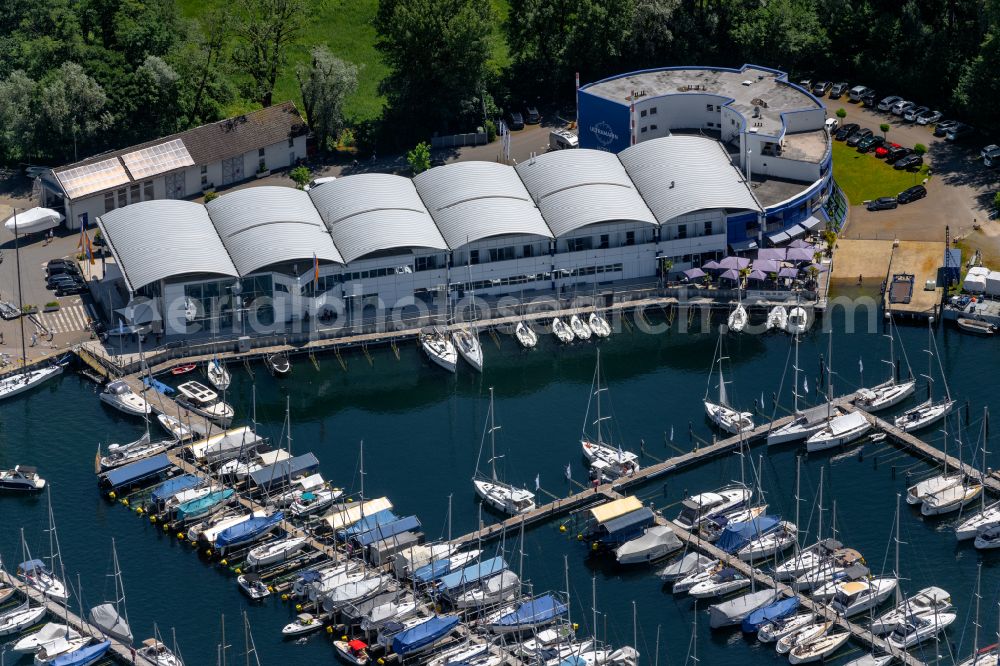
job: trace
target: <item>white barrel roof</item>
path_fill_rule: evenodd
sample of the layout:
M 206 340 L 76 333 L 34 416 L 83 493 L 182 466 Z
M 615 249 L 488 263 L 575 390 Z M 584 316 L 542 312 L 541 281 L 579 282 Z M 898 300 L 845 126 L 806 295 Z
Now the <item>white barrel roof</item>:
M 371 173 L 343 177 L 310 190 L 309 195 L 318 210 L 345 262 L 351 262 L 372 252 L 404 248 L 427 248 L 447 250 L 447 245 L 410 179 L 389 174 Z
M 244 275 L 273 264 L 306 260 L 312 263 L 314 255 L 319 259 L 344 264 L 344 260 L 331 238 L 323 221 L 306 192 L 289 187 L 263 186 L 233 191 L 204 205 L 211 219 L 240 274 Z
M 618 156 L 645 202 L 661 224 L 684 214 L 700 210 L 717 209 L 740 209 L 762 211 L 760 206 L 739 170 L 731 162 L 720 142 L 710 138 L 690 135 L 672 135 L 639 143 L 621 152 Z
M 169 199 L 145 201 L 114 210 L 98 217 L 98 225 L 110 247 L 129 288 L 133 292 L 151 283 L 174 276 L 196 273 L 205 273 L 236 277 L 238 272 L 209 217 L 204 205 L 186 201 Z
M 617 155 L 605 151 L 579 149 L 553 151 L 518 164 L 515 169 L 540 210 L 544 219 L 556 238 L 591 224 L 620 220 L 644 222 L 655 225 L 656 219 L 639 194 Z
M 412 181 L 449 247 L 453 249 L 484 238 L 512 234 L 526 234 L 552 238 L 552 234 L 524 185 L 513 168 L 491 162 L 470 161 L 454 163 L 428 170 L 416 176 Z

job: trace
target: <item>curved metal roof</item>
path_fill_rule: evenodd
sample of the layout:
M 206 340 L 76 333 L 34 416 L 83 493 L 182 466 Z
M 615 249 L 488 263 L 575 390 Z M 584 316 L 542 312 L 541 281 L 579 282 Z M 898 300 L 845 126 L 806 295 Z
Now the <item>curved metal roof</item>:
M 512 234 L 526 234 L 552 238 L 552 234 L 524 185 L 512 167 L 490 162 L 469 161 L 453 163 L 425 171 L 414 178 L 413 183 L 450 248 L 455 249 L 469 243 L 488 237 Z
M 218 197 L 204 206 L 239 272 L 244 275 L 277 263 L 307 260 L 312 263 L 314 253 L 318 259 L 343 264 L 344 260 L 331 238 L 327 228 L 306 192 L 287 187 L 261 186 L 234 191 Z
M 311 190 L 308 194 L 330 232 L 334 243 L 347 263 L 374 252 L 407 248 L 427 248 L 448 250 L 445 241 L 423 203 L 411 179 L 388 174 L 372 173 L 342 177 Z
M 762 211 L 760 206 L 739 170 L 731 162 L 723 146 L 714 139 L 690 135 L 673 135 L 637 143 L 617 155 L 648 206 L 661 224 L 684 214 L 700 210 L 717 209 L 736 209 Z
M 579 149 L 550 152 L 518 164 L 515 169 L 540 210 L 544 219 L 554 234 L 558 237 L 591 224 L 620 220 L 636 221 L 657 225 L 656 219 L 639 194 L 628 174 L 616 155 L 605 151 Z
M 186 274 L 207 273 L 236 277 L 238 272 L 203 205 L 181 200 L 151 200 L 116 209 L 98 217 L 98 224 L 124 276 L 129 288 L 133 292 L 155 281 Z

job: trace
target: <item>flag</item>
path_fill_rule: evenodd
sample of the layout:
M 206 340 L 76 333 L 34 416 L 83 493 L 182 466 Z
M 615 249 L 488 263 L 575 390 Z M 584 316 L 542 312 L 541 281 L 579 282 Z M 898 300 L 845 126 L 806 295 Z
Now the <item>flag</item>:
M 764 396 L 763 392 L 761 392 L 760 403 L 761 409 L 764 409 L 765 403 Z
M 536 491 L 540 490 L 540 474 L 536 474 L 535 481 L 535 489 Z
M 571 465 L 567 463 L 565 470 L 565 476 L 567 480 L 572 480 L 571 471 Z
M 669 440 L 672 442 L 674 439 L 674 428 L 672 424 L 671 426 Z
M 318 283 L 319 277 L 319 265 L 318 258 L 315 252 L 313 253 L 314 267 L 314 282 Z
M 862 373 L 863 373 L 864 366 L 863 365 L 863 361 L 859 356 L 859 372 Z
M 804 376 L 803 389 L 805 394 L 809 394 L 808 382 L 808 378 Z
M 85 233 L 84 237 L 85 241 L 86 256 L 92 266 L 95 264 L 94 252 L 90 238 Z

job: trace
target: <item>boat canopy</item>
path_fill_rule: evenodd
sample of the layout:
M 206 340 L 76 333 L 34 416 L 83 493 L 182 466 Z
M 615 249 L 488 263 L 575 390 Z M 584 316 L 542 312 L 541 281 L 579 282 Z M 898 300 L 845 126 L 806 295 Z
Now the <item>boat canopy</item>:
M 108 639 L 100 642 L 86 646 L 72 652 L 60 655 L 49 662 L 50 666 L 78 666 L 82 664 L 91 664 L 96 662 L 105 654 L 110 650 L 111 643 Z
M 106 635 L 124 640 L 126 637 L 131 640 L 132 632 L 127 622 L 118 612 L 113 603 L 104 603 L 92 608 L 89 614 L 90 623 L 97 627 Z
M 423 583 L 429 582 L 448 574 L 451 569 L 451 562 L 450 558 L 444 558 L 419 567 L 413 572 L 412 577 L 416 582 Z
M 25 561 L 18 565 L 18 571 L 27 574 L 35 571 L 48 572 L 49 570 L 43 561 L 39 559 L 31 559 L 33 560 Z
M 635 530 L 638 526 L 647 526 L 653 523 L 655 518 L 651 510 L 647 507 L 640 507 L 640 508 L 610 520 L 603 523 L 603 527 L 608 535 L 613 535 L 622 532 Z
M 370 530 L 380 525 L 398 520 L 398 517 L 388 508 L 371 515 L 368 515 L 342 530 L 338 531 L 337 536 L 340 540 L 346 541 L 353 536 Z
M 367 531 L 355 535 L 349 540 L 357 547 L 366 547 L 371 544 L 381 540 L 386 539 L 405 532 L 419 530 L 421 526 L 419 519 L 415 516 L 408 516 L 398 520 L 382 523 Z
M 636 496 L 631 496 L 604 504 L 590 509 L 590 513 L 595 521 L 600 524 L 642 508 L 642 503 Z
M 185 474 L 168 480 L 155 487 L 150 496 L 151 501 L 155 504 L 160 504 L 180 492 L 196 487 L 202 483 L 202 479 L 196 475 Z
M 460 570 L 448 574 L 440 578 L 438 589 L 445 593 L 473 584 L 498 573 L 507 568 L 507 565 L 503 558 L 499 556 L 470 565 Z
M 191 446 L 192 453 L 197 460 L 212 462 L 221 462 L 238 456 L 241 452 L 246 454 L 255 450 L 265 440 L 260 437 L 249 427 L 245 426 L 228 430 L 208 438 L 204 441 Z
M 293 479 L 297 477 L 312 475 L 319 469 L 319 461 L 313 453 L 308 453 L 275 463 L 250 474 L 250 480 L 253 485 L 266 491 L 270 488 L 284 486 Z
M 386 563 L 388 558 L 419 543 L 423 537 L 421 532 L 406 531 L 375 542 L 369 546 L 368 557 L 370 563 L 376 566 Z
M 372 515 L 386 509 L 390 509 L 394 506 L 386 496 L 366 501 L 359 505 L 342 505 L 338 508 L 333 510 L 326 515 L 325 519 L 330 528 L 335 531 L 354 524 L 367 515 Z
M 530 627 L 544 622 L 548 622 L 565 613 L 567 609 L 566 605 L 562 600 L 551 594 L 546 594 L 521 603 L 516 611 L 500 617 L 495 626 L 509 628 L 523 626 Z
M 455 615 L 435 616 L 426 621 L 396 635 L 392 641 L 393 652 L 402 657 L 412 654 L 432 645 L 452 631 L 459 623 L 459 617 Z
M 208 509 L 221 502 L 229 500 L 234 494 L 234 490 L 226 488 L 221 490 L 212 492 L 204 497 L 191 500 L 178 505 L 175 510 L 175 514 L 179 520 L 186 520 L 192 517 L 200 516 Z
M 102 485 L 111 489 L 121 488 L 158 475 L 173 467 L 173 465 L 166 454 L 161 454 L 148 458 L 110 470 L 102 474 L 99 478 Z
M 247 520 L 225 529 L 216 536 L 215 543 L 215 548 L 223 548 L 244 543 L 254 539 L 272 529 L 284 519 L 284 513 L 279 511 L 269 516 L 252 517 Z
M 781 520 L 776 516 L 763 515 L 749 521 L 731 523 L 727 525 L 716 544 L 718 548 L 728 553 L 735 553 L 751 541 L 775 529 Z
M 757 631 L 763 624 L 781 619 L 787 617 L 796 611 L 800 605 L 800 601 L 797 596 L 782 599 L 752 612 L 742 621 L 742 628 L 744 632 L 751 633 Z
M 829 426 L 832 435 L 838 436 L 862 426 L 867 423 L 865 416 L 859 412 L 852 412 L 841 416 L 831 419 Z
M 815 406 L 805 409 L 800 412 L 800 417 L 804 420 L 806 424 L 811 425 L 817 424 L 825 420 L 828 415 L 828 410 L 825 404 Z

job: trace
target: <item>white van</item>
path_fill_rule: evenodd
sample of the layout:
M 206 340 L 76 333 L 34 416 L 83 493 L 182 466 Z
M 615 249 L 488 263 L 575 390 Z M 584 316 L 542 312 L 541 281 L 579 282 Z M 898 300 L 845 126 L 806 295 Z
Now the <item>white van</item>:
M 839 118 L 828 118 L 825 122 L 825 128 L 827 132 L 831 134 L 836 131 L 839 126 Z
M 849 92 L 849 97 L 851 101 L 858 102 L 870 91 L 866 86 L 859 85 L 852 88 Z
M 549 136 L 550 150 L 557 150 L 574 148 L 578 148 L 579 141 L 576 134 L 568 130 L 559 129 L 551 131 Z
M 312 180 L 309 184 L 305 185 L 303 189 L 306 191 L 309 191 L 318 187 L 323 184 L 335 181 L 338 178 L 330 176 L 328 177 L 319 177 Z

